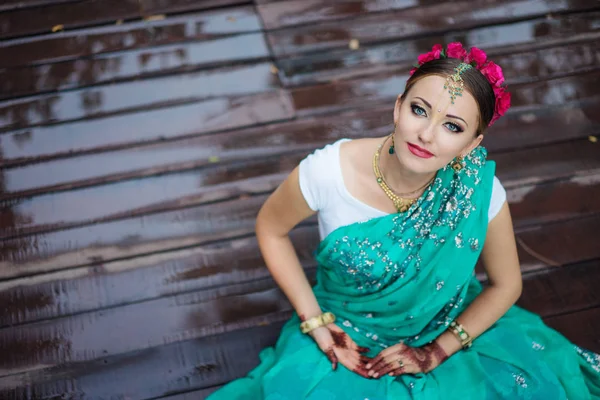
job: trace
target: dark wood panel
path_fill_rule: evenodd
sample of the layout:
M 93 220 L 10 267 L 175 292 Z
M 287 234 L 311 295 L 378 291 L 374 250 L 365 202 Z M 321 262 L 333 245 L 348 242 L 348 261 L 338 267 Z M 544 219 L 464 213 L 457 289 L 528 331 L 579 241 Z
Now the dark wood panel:
M 95 266 L 83 267 L 61 272 L 41 274 L 31 278 L 16 279 L 0 282 L 0 302 L 3 306 L 0 316 L 0 328 L 73 314 L 145 301 L 182 293 L 207 290 L 218 287 L 226 287 L 270 278 L 270 274 L 264 263 L 254 236 L 250 236 L 217 243 L 210 243 L 199 247 L 146 256 L 115 262 L 106 262 Z M 291 232 L 290 236 L 300 260 L 308 271 L 314 270 L 315 264 L 313 253 L 320 241 L 315 222 L 309 226 L 299 227 Z
M 263 194 L 273 191 L 309 151 L 305 149 L 296 153 L 244 161 L 187 172 L 165 175 L 142 180 L 126 181 L 111 185 L 58 193 L 12 202 L 6 202 L 0 210 L 0 225 L 3 229 L 0 238 L 40 233 L 90 224 L 141 216 L 148 214 L 213 203 L 217 201 Z M 562 144 L 518 153 L 512 158 L 531 157 L 526 168 L 512 168 L 511 153 L 499 155 L 507 162 L 498 167 L 498 174 L 501 178 L 510 174 L 526 186 L 517 186 L 513 180 L 505 180 L 503 185 L 514 188 L 509 191 L 509 199 L 515 207 L 513 213 L 518 225 L 536 224 L 545 220 L 557 220 L 600 211 L 600 198 L 593 195 L 600 190 L 600 166 L 595 160 L 600 158 L 600 147 L 581 142 L 580 146 L 572 147 Z M 553 171 L 549 170 L 558 162 L 582 167 L 582 170 Z M 540 181 L 571 177 L 568 181 L 539 185 Z M 554 158 L 564 147 L 567 151 L 563 157 Z M 591 164 L 581 164 L 587 159 L 591 159 Z M 559 176 L 558 171 L 567 174 Z
M 398 1 L 380 0 L 355 0 L 333 1 L 326 2 L 319 0 L 290 0 L 292 1 L 268 2 L 265 4 L 258 3 L 257 9 L 267 29 L 278 29 L 284 27 L 307 24 L 321 23 L 327 21 L 345 19 L 362 16 L 369 13 L 389 11 L 414 7 L 418 2 L 407 0 Z M 437 3 L 445 3 L 441 1 Z
M 302 119 L 241 130 L 228 131 L 208 136 L 204 135 L 191 139 L 183 139 L 103 153 L 91 154 L 2 170 L 4 193 L 0 194 L 0 199 L 6 200 L 19 197 L 27 197 L 37 194 L 66 190 L 167 173 L 176 173 L 196 168 L 289 153 L 307 152 L 343 137 L 355 138 L 387 135 L 391 126 L 391 111 L 388 104 L 380 107 L 355 110 L 326 117 Z M 511 113 L 497 122 L 492 133 L 485 138 L 484 144 L 490 151 L 495 152 L 541 145 L 600 134 L 600 115 L 596 112 L 600 107 L 600 97 L 578 100 L 555 106 L 534 107 Z
M 505 75 L 511 84 L 556 77 L 562 74 L 581 72 L 597 67 L 598 42 L 600 34 L 591 24 L 600 22 L 600 13 L 591 13 L 576 21 L 588 29 L 579 26 L 578 32 L 571 28 L 569 35 L 560 37 L 560 31 L 570 29 L 574 16 L 563 16 L 562 24 L 552 27 L 548 35 L 537 37 L 537 25 L 543 25 L 548 23 L 547 19 L 521 22 L 492 28 L 487 27 L 475 29 L 459 33 L 450 33 L 443 36 L 375 45 L 364 47 L 357 50 L 341 49 L 328 52 L 277 60 L 281 80 L 286 87 L 322 83 L 335 80 L 345 80 L 385 72 L 405 72 L 410 70 L 416 62 L 418 55 L 429 51 L 433 43 L 447 43 L 459 40 L 468 46 L 484 47 L 489 57 L 502 67 Z M 509 44 L 507 40 L 489 43 L 489 36 L 496 35 L 501 38 L 505 38 L 515 31 L 530 31 L 529 35 L 523 34 Z M 493 28 L 495 32 L 489 32 Z
M 272 73 L 270 63 L 261 63 L 158 77 L 146 80 L 140 80 L 110 84 L 47 95 L 42 95 L 0 102 L 0 131 L 4 131 L 54 123 L 66 122 L 129 112 L 137 110 L 147 110 L 226 96 L 240 96 L 274 90 L 280 87 L 277 76 Z M 20 130 L 16 135 L 23 134 Z
M 82 0 L 4 0 L 0 6 L 0 11 L 6 11 L 25 8 L 34 7 L 42 5 L 56 4 L 61 3 L 71 3 Z
M 139 207 L 134 217 L 122 209 L 120 214 L 115 212 L 103 223 L 96 218 L 85 222 L 96 224 L 91 226 L 76 226 L 68 230 L 55 232 L 44 232 L 4 241 L 1 250 L 0 276 L 8 277 L 84 264 L 94 260 L 104 260 L 126 257 L 196 244 L 206 240 L 253 232 L 255 216 L 266 195 L 248 196 L 258 191 L 265 193 L 273 189 L 299 162 L 301 155 L 291 155 L 238 164 L 235 170 L 215 169 L 212 177 L 200 176 L 199 180 L 206 186 L 228 183 L 250 177 L 264 176 L 263 180 L 248 181 L 246 185 L 220 187 L 225 191 L 214 196 L 212 200 L 240 197 L 235 200 L 155 214 L 148 214 L 162 209 L 188 207 L 199 199 L 210 200 L 208 193 L 200 193 L 196 201 L 191 194 L 182 199 L 169 199 L 155 191 L 144 192 L 141 187 L 131 184 L 124 186 L 132 199 L 161 196 L 164 200 L 153 208 L 147 203 Z M 600 169 L 600 147 L 592 144 L 586 140 L 500 154 L 495 157 L 499 164 L 498 176 L 510 187 L 572 177 L 582 171 Z M 3 226 L 6 232 L 13 230 L 27 216 L 8 211 L 3 218 Z M 100 197 L 96 191 L 97 198 L 83 214 L 89 217 L 104 199 L 109 203 L 115 198 L 121 198 L 116 208 L 126 200 L 124 195 Z M 547 206 L 559 215 L 564 209 L 549 202 Z M 582 210 L 590 206 L 580 203 L 573 208 Z M 46 219 L 50 214 L 42 212 Z
M 6 377 L 0 377 L 0 396 L 12 400 L 23 400 L 55 398 L 59 396 L 75 398 L 100 398 L 107 399 L 128 397 L 132 399 L 145 399 L 168 395 L 172 393 L 213 387 L 243 375 L 259 363 L 258 354 L 263 348 L 274 344 L 279 334 L 282 322 L 209 337 L 199 340 L 189 340 L 111 357 L 102 357 L 89 363 L 62 365 L 50 371 L 46 370 L 29 371 Z
M 600 307 L 596 307 L 578 312 L 554 317 L 546 319 L 547 324 L 560 332 L 573 342 L 580 346 L 596 353 L 600 354 Z
M 517 304 L 526 309 L 543 316 L 547 317 L 555 315 L 561 315 L 574 312 L 592 307 L 600 307 L 600 292 L 595 289 L 600 286 L 600 258 L 584 263 L 559 267 L 548 267 L 538 272 L 524 275 L 523 284 L 523 293 Z
M 544 0 L 520 1 L 477 2 L 475 6 L 472 1 L 438 2 L 398 11 L 372 15 L 368 14 L 351 20 L 317 24 L 306 26 L 281 29 L 267 34 L 272 50 L 278 57 L 348 46 L 350 40 L 355 39 L 364 44 L 410 38 L 416 36 L 426 36 L 487 25 L 501 24 L 540 17 L 552 13 L 585 11 L 598 8 L 598 4 L 587 1 L 572 1 L 567 4 Z
M 30 371 L 68 363 L 93 361 L 98 358 L 139 351 L 149 348 L 190 339 L 198 339 L 215 334 L 280 321 L 291 313 L 291 307 L 285 297 L 270 278 L 240 284 L 235 284 L 170 296 L 41 322 L 14 326 L 0 330 L 0 348 L 6 368 Z M 578 232 L 600 228 L 600 217 L 559 224 L 551 224 L 542 228 L 545 233 L 534 236 L 538 245 L 542 245 L 549 235 L 567 237 L 579 236 Z M 579 243 L 577 250 L 568 253 L 571 258 L 565 264 L 583 260 L 592 254 L 596 258 L 600 258 L 600 248 L 591 245 L 587 252 L 582 250 Z M 548 249 L 550 257 L 564 257 L 563 249 L 554 242 Z M 582 283 L 590 293 L 596 287 L 592 281 Z M 589 305 L 600 304 L 600 294 L 596 294 Z M 118 341 L 111 335 L 102 332 L 115 332 L 120 336 Z M 526 296 L 538 297 L 542 294 L 530 291 Z M 569 240 L 564 245 L 575 247 Z M 575 305 L 581 301 L 574 298 Z M 121 335 L 126 328 L 127 335 Z
M 256 61 L 268 58 L 269 54 L 262 32 L 231 36 L 227 36 L 207 41 L 190 42 L 136 50 L 64 62 L 0 70 L 0 99 L 66 89 L 73 89 L 85 86 L 126 81 L 161 75 L 191 71 L 201 68 L 223 66 L 238 62 Z M 27 120 L 34 117 L 36 109 L 30 108 L 33 115 L 28 114 L 21 116 Z M 23 101 L 31 106 L 33 102 Z M 36 100 L 37 105 L 43 100 Z M 38 114 L 37 118 L 45 118 Z
M 4 155 L 4 165 L 23 163 L 27 161 L 38 161 L 47 156 L 65 156 L 79 152 L 90 152 L 105 151 L 168 139 L 202 134 L 227 129 L 251 126 L 290 119 L 294 114 L 291 100 L 286 92 L 279 90 L 275 90 L 256 94 L 215 98 L 189 104 L 177 105 L 166 108 L 131 113 L 90 120 L 77 121 L 66 124 L 39 127 L 20 130 L 4 136 L 1 149 Z
M 189 0 L 171 0 L 166 2 L 159 0 L 88 0 L 69 4 L 61 3 L 41 7 L 18 10 L 0 14 L 0 39 L 3 39 L 50 32 L 54 26 L 63 25 L 65 29 L 72 29 L 111 23 L 117 20 L 132 19 L 154 15 L 197 10 L 221 6 L 241 4 L 250 4 L 250 1 L 236 0 L 205 0 L 200 2 Z
M 187 14 L 180 16 L 170 16 L 163 20 L 141 21 L 128 21 L 122 24 L 116 24 L 83 30 L 77 30 L 0 42 L 3 54 L 0 67 L 13 67 L 32 64 L 38 65 L 52 62 L 72 60 L 87 56 L 135 49 L 192 40 L 197 41 L 211 40 L 226 35 L 261 31 L 261 23 L 253 7 L 243 6 L 218 10 Z
M 215 386 L 210 388 L 192 391 L 190 392 L 186 392 L 166 397 L 161 397 L 160 400 L 199 400 L 206 399 L 209 395 L 222 387 L 224 385 Z
M 597 233 L 600 228 L 600 214 L 584 218 L 539 225 L 516 233 L 518 252 L 522 271 L 527 272 L 543 269 L 548 265 L 559 266 L 564 266 L 574 262 L 584 261 L 599 258 L 600 246 L 598 246 Z
M 381 104 L 387 102 L 391 105 L 403 90 L 408 76 L 408 70 L 404 73 L 394 73 L 384 74 L 348 81 L 335 82 L 319 85 L 292 89 L 291 93 L 298 116 L 310 116 L 336 112 L 343 110 L 362 106 L 366 102 L 373 104 Z M 600 71 L 597 70 L 589 73 L 551 80 L 511 86 L 512 106 L 508 113 L 515 112 L 521 107 L 531 107 L 535 105 L 556 105 L 573 100 L 593 96 L 597 94 L 600 87 Z

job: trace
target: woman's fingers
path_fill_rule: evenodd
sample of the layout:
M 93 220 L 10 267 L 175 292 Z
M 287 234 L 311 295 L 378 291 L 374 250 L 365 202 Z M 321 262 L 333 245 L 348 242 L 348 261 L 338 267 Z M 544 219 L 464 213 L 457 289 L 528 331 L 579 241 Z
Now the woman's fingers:
M 334 351 L 333 347 L 330 347 L 324 351 L 327 357 L 332 364 L 332 370 L 336 370 L 337 369 L 338 359 Z
M 376 378 L 380 376 L 383 376 L 390 373 L 395 370 L 400 369 L 400 370 L 404 369 L 404 364 L 399 362 L 400 361 L 396 361 L 388 364 L 383 368 L 375 373 L 373 376 Z

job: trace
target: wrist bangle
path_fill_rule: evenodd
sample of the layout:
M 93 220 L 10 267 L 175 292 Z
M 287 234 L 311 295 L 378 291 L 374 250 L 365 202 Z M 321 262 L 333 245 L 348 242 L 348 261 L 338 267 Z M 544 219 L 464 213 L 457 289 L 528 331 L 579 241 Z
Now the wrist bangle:
M 310 332 L 313 330 L 326 325 L 335 321 L 335 315 L 329 311 L 318 316 L 309 319 L 301 323 L 300 326 L 301 331 L 305 334 Z
M 460 342 L 463 349 L 466 349 L 471 347 L 473 339 L 466 331 L 461 324 L 455 321 L 452 321 L 448 329 L 455 335 Z

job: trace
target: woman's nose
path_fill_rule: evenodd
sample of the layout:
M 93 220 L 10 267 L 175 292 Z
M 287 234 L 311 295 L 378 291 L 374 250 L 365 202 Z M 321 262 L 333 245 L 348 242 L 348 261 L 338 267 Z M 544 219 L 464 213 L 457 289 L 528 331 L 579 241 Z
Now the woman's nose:
M 427 124 L 427 126 L 423 127 L 423 128 L 418 135 L 420 140 L 425 143 L 429 143 L 433 140 L 434 134 L 433 125 L 431 124 Z

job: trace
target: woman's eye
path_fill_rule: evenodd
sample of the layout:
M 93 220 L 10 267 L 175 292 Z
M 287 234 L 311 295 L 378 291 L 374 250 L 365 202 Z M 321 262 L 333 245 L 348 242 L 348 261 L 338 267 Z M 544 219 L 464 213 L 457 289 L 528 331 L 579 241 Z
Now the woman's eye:
M 426 114 L 425 110 L 421 107 L 417 105 L 412 105 L 411 107 L 414 114 L 421 116 L 425 116 Z
M 453 123 L 446 123 L 445 125 L 450 131 L 458 133 L 463 131 L 462 130 L 458 125 L 457 125 Z

